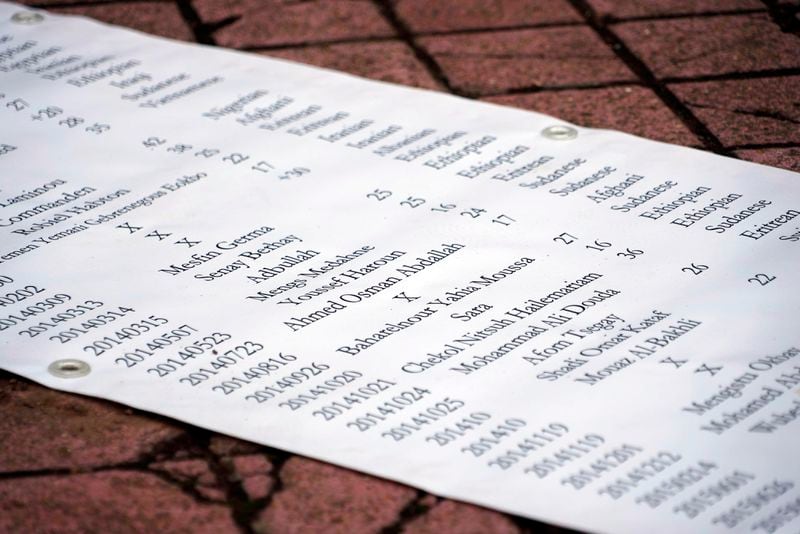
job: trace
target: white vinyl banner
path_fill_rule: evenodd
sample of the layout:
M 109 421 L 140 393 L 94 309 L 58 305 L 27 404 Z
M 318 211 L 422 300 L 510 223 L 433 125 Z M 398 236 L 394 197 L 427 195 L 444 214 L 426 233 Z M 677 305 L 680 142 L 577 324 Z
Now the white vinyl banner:
M 575 528 L 606 532 L 798 532 L 800 511 L 800 195 L 798 174 L 614 132 L 581 128 L 544 115 L 371 81 L 308 66 L 156 38 L 75 17 L 62 17 L 0 2 L 0 367 L 50 387 L 112 400 L 217 431 L 423 488 L 433 493 Z

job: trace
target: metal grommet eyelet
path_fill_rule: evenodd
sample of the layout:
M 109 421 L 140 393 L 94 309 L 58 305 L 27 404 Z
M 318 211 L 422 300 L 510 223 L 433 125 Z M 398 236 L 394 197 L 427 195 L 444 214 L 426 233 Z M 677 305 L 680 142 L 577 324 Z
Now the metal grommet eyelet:
M 543 129 L 541 133 L 544 137 L 554 140 L 570 140 L 576 138 L 579 132 L 575 128 L 565 125 L 553 125 Z
M 15 13 L 11 16 L 11 21 L 18 24 L 23 24 L 28 25 L 40 23 L 44 20 L 44 16 L 41 13 L 28 11 L 23 11 Z
M 62 359 L 52 362 L 48 367 L 48 372 L 54 376 L 61 378 L 78 378 L 88 375 L 91 371 L 90 365 L 86 362 L 76 359 Z

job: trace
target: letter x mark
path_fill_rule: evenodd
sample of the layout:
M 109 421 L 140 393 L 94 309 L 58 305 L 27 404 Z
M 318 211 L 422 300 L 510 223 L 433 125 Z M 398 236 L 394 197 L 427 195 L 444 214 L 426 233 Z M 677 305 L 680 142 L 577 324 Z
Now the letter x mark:
M 130 234 L 134 233 L 137 231 L 142 229 L 143 227 L 132 226 L 128 223 L 124 223 L 122 224 L 117 226 L 117 228 L 126 229 L 128 230 Z
M 704 364 L 698 368 L 693 372 L 697 373 L 706 372 L 713 376 L 719 372 L 724 366 L 711 367 L 706 364 Z
M 676 368 L 680 368 L 683 365 L 689 361 L 687 360 L 676 360 L 672 357 L 668 357 L 660 361 L 660 363 L 667 363 L 675 365 Z
M 393 299 L 402 299 L 406 301 L 407 302 L 412 302 L 420 298 L 419 296 L 407 296 L 405 292 L 402 292 L 397 295 L 393 296 Z
M 183 238 L 174 243 L 175 244 L 180 244 L 185 245 L 190 248 L 191 248 L 201 243 L 201 241 L 191 241 L 187 238 Z
M 161 241 L 173 234 L 169 233 L 162 233 L 156 230 L 155 230 L 145 236 L 146 237 L 154 237 L 158 238 L 159 241 Z

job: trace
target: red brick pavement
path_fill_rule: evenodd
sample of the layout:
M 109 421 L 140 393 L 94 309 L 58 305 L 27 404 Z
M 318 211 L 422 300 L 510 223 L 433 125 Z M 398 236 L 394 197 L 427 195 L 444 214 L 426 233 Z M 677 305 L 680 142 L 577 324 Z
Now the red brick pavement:
M 237 48 L 381 79 L 548 113 L 587 126 L 619 129 L 646 137 L 800 171 L 800 2 L 794 0 L 373 0 L 34 0 L 27 3 L 62 13 L 81 14 L 171 38 Z M 263 533 L 332 532 L 482 533 L 565 532 L 554 527 L 431 496 L 420 491 L 103 402 L 55 392 L 0 371 L 0 532 L 230 532 Z

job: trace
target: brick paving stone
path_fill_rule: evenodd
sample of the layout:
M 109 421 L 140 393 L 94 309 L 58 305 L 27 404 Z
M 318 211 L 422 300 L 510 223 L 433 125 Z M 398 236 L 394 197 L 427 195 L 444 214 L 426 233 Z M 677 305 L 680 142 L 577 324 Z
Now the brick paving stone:
M 77 7 L 54 7 L 49 10 L 56 13 L 87 16 L 108 23 L 124 26 L 152 34 L 180 40 L 190 41 L 194 40 L 193 34 L 182 18 L 176 6 L 171 3 L 149 2 L 127 2 L 123 3 L 89 5 Z
M 427 32 L 438 32 L 473 29 L 484 29 L 553 23 L 578 22 L 582 19 L 566 0 L 397 0 L 394 4 L 397 14 L 414 33 Z
M 326 464 L 294 456 L 284 464 L 281 474 L 283 489 L 275 494 L 270 506 L 261 514 L 253 526 L 258 534 L 299 534 L 309 532 L 324 532 L 328 534 L 349 534 L 355 532 L 377 532 L 396 521 L 402 509 L 414 499 L 416 493 L 413 489 Z
M 793 35 L 781 32 L 780 28 L 765 14 L 744 15 L 633 22 L 614 25 L 613 29 L 634 53 L 647 64 L 657 77 L 691 77 L 772 69 L 800 67 L 800 39 Z
M 519 94 L 484 98 L 488 101 L 545 113 L 583 126 L 614 129 L 660 141 L 692 146 L 699 146 L 700 142 L 681 121 L 650 89 L 637 86 L 594 89 L 555 91 L 546 91 L 528 94 Z
M 34 6 L 44 6 L 73 5 L 79 3 L 74 0 L 13 0 L 16 2 L 22 4 Z M 79 2 L 82 3 L 90 3 L 94 4 L 111 3 L 116 3 L 117 0 L 90 0 L 87 2 Z M 157 3 L 171 3 L 175 0 L 140 0 L 143 1 Z
M 436 82 L 421 62 L 416 58 L 408 45 L 399 41 L 388 41 L 384 42 L 350 43 L 272 50 L 262 54 L 324 67 L 378 80 L 431 89 L 441 89 L 441 85 Z
M 3 379 L 0 383 L 0 442 L 0 472 L 27 471 L 47 469 L 84 469 L 99 466 L 135 462 L 161 442 L 181 436 L 182 429 L 151 417 L 126 414 L 125 409 L 112 404 L 55 391 L 22 381 Z
M 236 457 L 230 459 L 230 464 L 235 474 L 235 480 L 240 482 L 242 487 L 249 499 L 254 500 L 262 499 L 267 497 L 271 491 L 274 485 L 273 479 L 270 475 L 272 471 L 272 465 L 264 455 L 256 454 Z
M 150 464 L 149 469 L 164 473 L 180 483 L 192 486 L 200 495 L 209 500 L 220 502 L 224 502 L 226 496 L 225 491 L 218 482 L 217 478 L 211 469 L 207 461 L 203 459 L 188 459 L 184 460 L 171 460 Z
M 764 9 L 764 4 L 758 0 L 663 0 L 653 1 L 631 0 L 588 0 L 588 2 L 599 16 L 618 19 L 630 17 L 647 17 L 663 15 L 691 14 L 707 12 L 724 12 L 751 9 Z
M 787 147 L 785 148 L 751 149 L 744 149 L 736 151 L 736 154 L 743 159 L 766 165 L 782 168 L 800 173 L 800 147 Z
M 448 500 L 444 500 L 423 515 L 409 522 L 403 530 L 403 534 L 439 534 L 445 532 L 456 532 L 460 534 L 482 534 L 486 533 L 499 534 L 516 534 L 521 532 L 508 517 L 500 513 L 466 504 Z
M 250 454 L 262 450 L 262 446 L 246 441 L 223 435 L 214 435 L 210 437 L 209 445 L 209 449 L 215 454 L 219 456 L 227 456 L 239 454 Z
M 786 143 L 800 143 L 800 107 L 797 102 L 797 97 L 800 93 L 800 76 L 790 76 L 736 80 L 671 84 L 670 88 L 726 146 L 749 144 Z
M 226 534 L 238 532 L 228 509 L 222 505 L 198 503 L 179 489 L 163 481 L 153 474 L 129 471 L 109 471 L 81 475 L 31 477 L 0 481 L 0 532 L 13 533 L 63 534 L 101 532 L 119 534 L 151 532 Z
M 576 27 L 549 28 L 426 37 L 418 40 L 440 65 L 452 85 L 456 88 L 471 94 L 488 94 L 529 87 L 554 87 L 575 85 L 600 84 L 608 82 L 634 80 L 635 76 L 600 39 L 590 28 L 584 26 Z
M 195 0 L 194 5 L 204 22 L 211 23 L 233 16 L 240 17 L 237 21 L 215 32 L 214 37 L 219 45 L 236 48 L 296 44 L 358 38 L 393 36 L 394 31 L 386 20 L 381 16 L 373 3 L 367 0 L 234 0 L 223 2 L 216 0 Z

